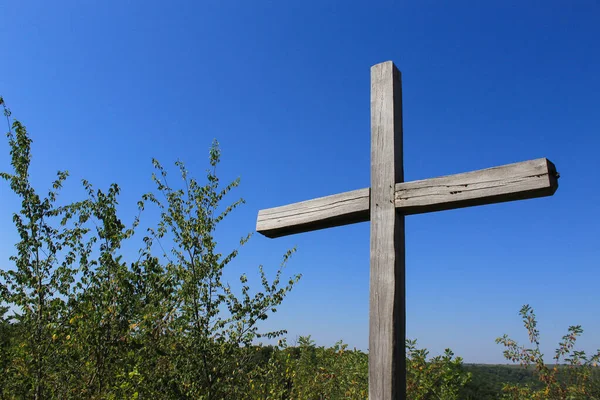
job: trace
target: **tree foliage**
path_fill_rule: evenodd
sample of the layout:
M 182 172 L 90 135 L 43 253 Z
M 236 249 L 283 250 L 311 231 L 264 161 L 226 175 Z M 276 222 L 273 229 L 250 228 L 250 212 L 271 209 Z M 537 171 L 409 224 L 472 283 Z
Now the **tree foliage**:
M 283 270 L 293 251 L 288 251 L 272 279 L 259 267 L 260 287 L 251 288 L 246 274 L 240 275 L 240 290 L 223 281 L 223 270 L 238 255 L 238 248 L 223 255 L 216 249 L 215 232 L 219 223 L 243 202 L 242 198 L 222 208 L 225 198 L 239 183 L 239 179 L 222 187 L 216 173 L 221 151 L 215 141 L 210 149 L 206 184 L 190 177 L 183 163 L 177 162 L 181 178 L 181 187 L 172 187 L 167 181 L 167 170 L 154 159 L 156 191 L 145 194 L 138 204 L 140 213 L 129 227 L 124 224 L 118 210 L 119 186 L 113 183 L 105 192 L 84 180 L 85 199 L 66 205 L 57 205 L 57 198 L 69 172 L 60 171 L 47 194 L 42 194 L 32 186 L 30 179 L 32 141 L 24 125 L 17 120 L 11 121 L 10 109 L 0 100 L 7 122 L 12 171 L 0 175 L 21 202 L 21 209 L 12 216 L 20 240 L 7 268 L 0 270 L 0 329 L 2 333 L 0 344 L 0 397 L 5 398 L 137 398 L 142 397 L 210 399 L 230 398 L 244 385 L 251 358 L 249 349 L 256 339 L 278 337 L 286 331 L 263 332 L 258 325 L 275 311 L 299 279 L 299 275 L 283 278 Z M 147 229 L 135 259 L 122 250 L 124 242 L 130 242 L 139 228 L 141 212 L 148 206 L 156 206 L 160 213 L 160 220 L 154 228 Z M 240 247 L 248 241 L 249 235 L 240 239 Z
M 418 349 L 416 346 L 416 340 L 406 340 L 407 362 L 407 393 L 410 398 L 416 400 L 438 399 L 453 400 L 460 399 L 460 395 L 462 388 L 471 380 L 471 374 L 465 371 L 462 364 L 462 359 L 459 357 L 454 358 L 454 354 L 450 349 L 446 349 L 443 355 L 434 357 L 428 360 L 427 357 L 429 353 L 426 349 Z
M 574 349 L 577 338 L 584 332 L 581 326 L 570 326 L 567 333 L 561 340 L 553 358 L 555 362 L 553 366 L 547 365 L 540 350 L 540 334 L 537 328 L 537 321 L 533 309 L 528 305 L 524 305 L 520 311 L 532 347 L 526 347 L 509 338 L 506 334 L 496 339 L 496 342 L 505 346 L 504 356 L 509 360 L 526 367 L 533 364 L 542 387 L 538 389 L 525 385 L 506 384 L 503 389 L 505 399 L 554 399 L 567 400 L 600 399 L 600 376 L 597 369 L 600 359 L 600 350 L 594 355 L 588 357 L 584 351 L 578 351 Z
M 0 172 L 1 180 L 20 201 L 20 209 L 12 215 L 18 238 L 14 253 L 0 271 L 0 399 L 196 399 L 301 400 L 368 399 L 368 354 L 339 342 L 331 347 L 317 346 L 310 336 L 300 337 L 293 347 L 281 338 L 285 330 L 263 331 L 259 324 L 278 308 L 300 279 L 299 275 L 284 276 L 283 271 L 294 250 L 288 251 L 271 279 L 261 265 L 257 271 L 258 285 L 253 285 L 245 272 L 234 282 L 227 281 L 225 271 L 251 235 L 240 237 L 238 247 L 223 254 L 214 237 L 220 223 L 245 202 L 241 198 L 227 204 L 227 197 L 239 184 L 239 179 L 222 186 L 216 171 L 221 155 L 217 141 L 209 149 L 209 168 L 202 183 L 191 176 L 183 163 L 177 161 L 178 179 L 171 185 L 167 169 L 153 159 L 155 190 L 144 195 L 137 204 L 137 214 L 128 225 L 119 210 L 120 187 L 114 183 L 104 190 L 82 180 L 83 198 L 64 205 L 57 200 L 70 173 L 60 170 L 48 189 L 40 191 L 32 185 L 30 177 L 32 141 L 24 125 L 13 117 L 0 96 L 0 100 L 8 125 L 11 172 Z M 506 345 L 505 357 L 526 366 L 534 364 L 541 383 L 537 385 L 505 384 L 504 399 L 600 399 L 599 353 L 589 358 L 583 352 L 574 350 L 575 340 L 582 332 L 581 326 L 570 327 L 554 357 L 557 365 L 562 358 L 568 366 L 551 368 L 543 362 L 534 312 L 526 305 L 521 311 L 533 348 L 522 347 L 505 335 L 496 342 Z M 467 368 L 448 348 L 442 355 L 429 358 L 429 352 L 410 340 L 406 341 L 407 399 L 416 400 L 484 398 L 472 378 L 484 376 L 479 369 Z M 145 209 L 152 207 L 159 212 L 158 222 L 141 229 Z M 260 345 L 260 340 L 279 340 L 277 345 Z M 123 250 L 137 245 L 138 253 Z

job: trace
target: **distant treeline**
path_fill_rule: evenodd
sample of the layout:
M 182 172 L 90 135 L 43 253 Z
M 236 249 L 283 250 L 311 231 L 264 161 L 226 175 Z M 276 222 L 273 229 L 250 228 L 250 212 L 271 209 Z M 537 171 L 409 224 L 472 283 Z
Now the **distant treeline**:
M 478 400 L 501 399 L 503 393 L 502 389 L 507 384 L 526 386 L 538 391 L 544 389 L 544 384 L 540 382 L 539 375 L 533 366 L 526 367 L 519 365 L 471 364 L 463 364 L 463 369 L 471 374 L 471 379 L 461 391 L 460 399 L 469 400 Z M 559 373 L 559 381 L 564 382 L 568 382 L 570 373 L 569 366 L 563 365 L 557 366 Z M 595 381 L 597 386 L 600 381 L 600 369 L 592 370 L 590 380 Z M 553 369 L 556 365 L 547 365 L 548 369 Z M 593 398 L 591 392 L 589 399 Z M 599 396 L 597 391 L 594 396 Z
M 471 373 L 471 379 L 461 392 L 461 399 L 468 400 L 483 400 L 500 399 L 502 395 L 502 389 L 506 383 L 518 385 L 528 385 L 535 389 L 540 389 L 544 386 L 535 375 L 535 371 L 532 367 L 526 368 L 519 365 L 497 365 L 475 364 L 463 364 L 464 371 Z

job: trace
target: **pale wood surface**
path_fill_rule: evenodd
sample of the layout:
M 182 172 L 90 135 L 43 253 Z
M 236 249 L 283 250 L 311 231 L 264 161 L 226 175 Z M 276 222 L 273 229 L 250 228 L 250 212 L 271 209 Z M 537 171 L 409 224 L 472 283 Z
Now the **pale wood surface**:
M 546 158 L 533 160 L 465 173 L 396 184 L 395 202 L 398 209 L 405 215 L 436 211 L 540 197 L 553 195 L 558 187 L 557 176 L 554 165 Z
M 542 158 L 492 168 L 447 176 L 395 184 L 395 206 L 402 214 L 407 215 L 532 198 L 552 195 L 558 187 L 555 167 L 549 160 Z M 369 189 L 366 188 L 259 211 L 256 226 L 256 231 L 270 238 L 331 227 L 366 221 L 370 219 Z
M 402 95 L 400 74 L 391 61 L 371 67 L 371 189 L 367 188 L 259 211 L 256 230 L 268 237 L 275 237 L 330 227 L 371 220 L 370 259 L 369 396 L 369 400 L 405 400 L 405 256 L 404 215 L 414 214 L 553 195 L 558 187 L 556 170 L 553 164 L 545 158 L 460 174 L 404 183 L 402 152 Z
M 362 189 L 305 201 L 288 205 L 259 211 L 257 220 L 256 229 L 259 233 L 272 238 L 292 234 L 359 222 L 369 221 L 369 188 Z
M 371 168 L 370 217 L 371 223 L 370 250 L 369 375 L 369 400 L 396 400 L 405 399 L 406 388 L 404 343 L 405 337 L 405 261 L 404 216 L 395 210 L 395 184 L 403 181 L 402 138 L 402 97 L 400 73 L 390 61 L 371 67 Z

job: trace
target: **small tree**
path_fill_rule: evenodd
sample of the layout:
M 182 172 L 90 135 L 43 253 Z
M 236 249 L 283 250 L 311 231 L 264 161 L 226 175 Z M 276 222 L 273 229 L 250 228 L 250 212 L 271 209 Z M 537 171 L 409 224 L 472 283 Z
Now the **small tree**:
M 19 338 L 19 346 L 12 346 L 10 363 L 5 372 L 10 377 L 8 385 L 20 396 L 37 399 L 48 398 L 62 383 L 54 380 L 55 376 L 52 372 L 61 367 L 61 348 L 66 339 L 62 330 L 70 316 L 68 300 L 73 298 L 72 284 L 83 249 L 82 242 L 87 230 L 84 226 L 86 220 L 72 218 L 84 204 L 80 202 L 64 206 L 56 206 L 57 196 L 68 175 L 68 171 L 59 171 L 46 196 L 40 195 L 32 186 L 29 179 L 29 170 L 31 159 L 31 140 L 24 125 L 17 120 L 10 122 L 11 114 L 0 96 L 0 104 L 3 108 L 8 125 L 8 135 L 13 173 L 1 172 L 0 178 L 8 182 L 11 189 L 21 200 L 21 210 L 12 217 L 20 238 L 16 245 L 17 255 L 9 258 L 14 264 L 14 269 L 0 270 L 0 286 L 1 302 L 10 305 L 13 311 L 10 321 Z
M 600 399 L 600 374 L 597 368 L 600 361 L 600 350 L 594 355 L 588 358 L 584 351 L 578 351 L 574 350 L 577 337 L 583 333 L 581 326 L 570 326 L 567 333 L 559 344 L 554 357 L 555 364 L 551 369 L 545 362 L 539 348 L 540 338 L 534 311 L 529 305 L 524 305 L 520 311 L 525 327 L 528 332 L 530 342 L 535 347 L 529 348 L 520 345 L 506 335 L 496 339 L 496 343 L 502 344 L 507 348 L 504 352 L 504 357 L 513 362 L 517 362 L 526 367 L 534 365 L 540 381 L 544 387 L 537 390 L 527 386 L 504 385 L 505 399 L 546 399 L 569 400 Z M 560 365 L 562 357 L 565 365 Z
M 175 189 L 168 185 L 166 170 L 154 160 L 159 176 L 153 176 L 159 194 L 148 194 L 138 204 L 141 212 L 148 203 L 158 205 L 161 215 L 157 229 L 149 229 L 136 261 L 127 263 L 121 249 L 122 243 L 133 238 L 140 216 L 127 228 L 117 214 L 119 187 L 114 183 L 107 191 L 97 190 L 87 181 L 83 182 L 89 198 L 60 207 L 55 201 L 68 173 L 60 171 L 47 196 L 40 196 L 30 183 L 31 140 L 24 126 L 18 121 L 10 122 L 10 112 L 0 97 L 9 126 L 8 136 L 13 172 L 0 174 L 21 201 L 21 210 L 12 217 L 21 241 L 16 244 L 17 254 L 9 259 L 15 265 L 0 272 L 0 398 L 135 398 L 139 397 L 213 399 L 242 398 L 249 386 L 245 377 L 253 368 L 253 341 L 262 338 L 276 338 L 286 331 L 261 332 L 258 324 L 274 312 L 301 277 L 296 275 L 282 282 L 283 269 L 293 250 L 286 253 L 283 262 L 271 281 L 259 266 L 260 289 L 252 292 L 245 273 L 239 278 L 241 289 L 235 290 L 223 278 L 224 268 L 239 254 L 237 249 L 223 255 L 218 252 L 214 236 L 217 226 L 230 212 L 243 203 L 241 199 L 224 208 L 220 205 L 225 196 L 239 184 L 239 179 L 221 189 L 216 173 L 221 151 L 215 141 L 210 151 L 210 168 L 204 185 L 189 177 L 184 165 L 178 162 L 183 188 Z M 248 242 L 249 235 L 240 239 L 240 246 Z
M 61 398 L 102 398 L 119 386 L 120 378 L 133 370 L 135 364 L 130 354 L 134 347 L 134 337 L 132 333 L 132 324 L 139 319 L 140 310 L 135 291 L 135 271 L 140 263 L 140 259 L 128 266 L 120 252 L 122 242 L 130 238 L 138 224 L 139 217 L 135 219 L 132 227 L 128 228 L 123 224 L 117 214 L 117 198 L 121 189 L 116 184 L 112 184 L 106 193 L 101 190 L 94 190 L 91 184 L 84 180 L 83 184 L 88 193 L 88 199 L 80 211 L 80 216 L 91 221 L 94 225 L 93 234 L 86 243 L 86 257 L 81 260 L 79 268 L 80 277 L 76 284 L 76 295 L 69 304 L 72 316 L 65 330 L 70 338 L 70 345 L 64 350 L 64 358 L 68 361 L 61 370 L 65 381 L 71 381 L 69 393 L 62 393 Z
M 238 248 L 225 255 L 218 252 L 214 235 L 218 224 L 232 211 L 244 202 L 242 198 L 225 207 L 220 207 L 225 196 L 240 183 L 238 179 L 222 188 L 215 172 L 221 155 L 218 143 L 214 142 L 210 150 L 210 167 L 206 184 L 202 185 L 189 175 L 183 163 L 177 162 L 184 188 L 175 189 L 168 184 L 166 171 L 158 161 L 152 161 L 159 174 L 152 176 L 162 197 L 151 193 L 144 196 L 144 201 L 155 204 L 162 214 L 157 229 L 149 229 L 145 242 L 151 244 L 155 242 L 163 249 L 171 249 L 163 253 L 166 263 L 164 269 L 170 290 L 165 298 L 167 316 L 169 321 L 167 330 L 162 330 L 164 351 L 168 356 L 168 364 L 176 373 L 168 379 L 176 381 L 177 393 L 189 398 L 215 399 L 230 398 L 232 392 L 247 384 L 242 373 L 248 366 L 249 356 L 247 350 L 256 339 L 264 338 L 274 339 L 286 331 L 260 332 L 257 324 L 268 317 L 268 313 L 276 311 L 286 295 L 300 279 L 299 275 L 293 276 L 282 286 L 281 281 L 282 271 L 294 250 L 287 251 L 282 264 L 273 280 L 269 281 L 261 265 L 259 271 L 262 284 L 262 289 L 252 295 L 246 274 L 240 276 L 241 291 L 238 295 L 223 278 L 224 269 L 238 254 Z M 240 247 L 250 239 L 249 235 L 240 239 Z

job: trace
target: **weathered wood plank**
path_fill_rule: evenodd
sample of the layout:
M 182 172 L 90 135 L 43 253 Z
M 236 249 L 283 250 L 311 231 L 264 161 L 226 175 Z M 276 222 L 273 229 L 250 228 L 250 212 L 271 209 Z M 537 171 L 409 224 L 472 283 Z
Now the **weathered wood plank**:
M 544 158 L 470 172 L 396 184 L 395 203 L 397 208 L 406 215 L 437 211 L 540 197 L 553 195 L 558 187 L 557 175 L 555 167 L 550 161 Z
M 368 221 L 369 217 L 369 188 L 362 189 L 305 201 L 288 205 L 259 211 L 256 226 L 257 232 L 271 238 L 347 224 Z
M 398 211 L 405 215 L 415 214 L 539 197 L 552 195 L 558 187 L 557 174 L 553 163 L 545 158 L 541 158 L 482 170 L 410 182 L 395 183 L 395 205 Z M 259 233 L 271 238 L 359 222 L 364 222 L 370 219 L 369 189 L 367 188 L 259 211 L 257 220 L 256 229 Z
M 370 312 L 369 341 L 369 400 L 396 400 L 405 399 L 406 394 L 405 361 L 405 261 L 404 216 L 395 209 L 395 184 L 403 181 L 402 124 L 402 97 L 400 73 L 392 62 L 385 62 L 371 67 L 371 173 L 370 210 L 371 229 L 370 242 Z
M 371 67 L 371 189 L 363 189 L 289 205 L 260 211 L 257 220 L 257 231 L 269 237 L 274 237 L 363 221 L 371 220 L 369 366 L 369 400 L 394 400 L 405 399 L 406 382 L 405 377 L 405 258 L 404 215 L 553 195 L 558 187 L 558 175 L 553 164 L 545 158 L 455 175 L 404 183 L 402 155 L 402 95 L 400 73 L 390 61 Z

